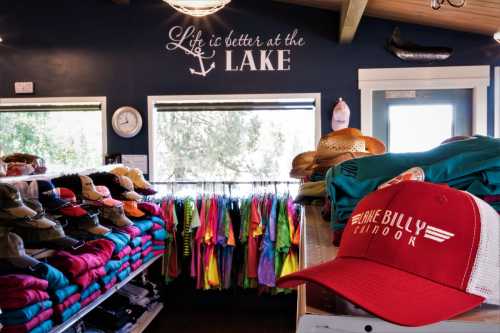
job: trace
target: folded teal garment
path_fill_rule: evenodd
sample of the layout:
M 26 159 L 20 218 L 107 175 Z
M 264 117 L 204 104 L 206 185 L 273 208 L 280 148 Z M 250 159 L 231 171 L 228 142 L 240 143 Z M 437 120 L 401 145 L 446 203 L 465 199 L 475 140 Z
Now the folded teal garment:
M 42 272 L 37 276 L 48 281 L 49 286 L 48 287 L 49 291 L 59 290 L 57 289 L 63 288 L 69 285 L 69 281 L 63 273 L 52 265 L 45 263 L 41 263 L 39 270 L 37 265 L 37 271 Z
M 139 252 L 135 254 L 130 257 L 130 262 L 133 263 L 140 259 L 141 257 L 141 252 Z
M 427 152 L 398 154 L 390 153 L 374 156 L 370 156 L 346 161 L 328 171 L 326 177 L 327 190 L 332 206 L 332 221 L 334 230 L 342 229 L 358 202 L 369 193 L 375 191 L 378 186 L 411 168 L 417 166 L 422 168 L 425 174 L 425 180 L 434 183 L 446 183 L 455 188 L 467 191 L 475 195 L 491 195 L 500 194 L 500 139 L 478 136 L 471 139 L 443 144 Z
M 102 284 L 105 285 L 109 284 L 112 280 L 113 278 L 117 276 L 118 272 L 116 269 L 115 271 L 111 272 L 110 272 L 105 276 L 101 278 Z
M 111 260 L 105 265 L 105 269 L 107 273 L 118 270 L 121 266 L 121 260 Z
M 80 299 L 83 300 L 90 296 L 91 294 L 100 289 L 99 283 L 95 282 L 91 284 L 91 285 L 81 292 L 81 296 Z
M 129 267 L 128 267 L 119 273 L 118 274 L 118 279 L 119 281 L 123 281 L 125 279 L 129 276 L 131 272 L 131 268 Z
M 147 262 L 154 258 L 154 254 L 151 252 L 143 258 L 143 263 Z
M 125 246 L 129 244 L 130 240 L 130 236 L 128 234 L 119 232 L 111 232 L 103 236 L 107 239 L 111 241 L 115 244 L 115 248 L 114 253 L 119 253 Z
M 79 288 L 77 285 L 69 285 L 69 286 L 56 290 L 51 294 L 51 298 L 53 299 L 55 304 L 60 304 L 64 302 L 68 297 L 78 292 Z
M 160 218 L 156 216 L 152 216 L 154 217 L 151 217 L 151 221 L 154 223 L 159 224 L 163 226 L 165 226 L 165 222 Z
M 165 229 L 161 229 L 154 231 L 152 234 L 153 239 L 156 240 L 166 240 L 167 238 L 167 233 Z
M 164 250 L 165 248 L 165 246 L 155 245 L 153 245 L 153 250 L 156 251 Z
M 153 227 L 153 222 L 150 220 L 137 220 L 139 221 L 134 221 L 134 225 L 141 230 L 141 234 L 143 235 Z
M 131 240 L 130 244 L 131 248 L 134 248 L 140 246 L 142 243 L 142 237 L 138 236 L 140 237 L 135 237 L 135 238 Z
M 130 260 L 130 256 L 128 255 L 126 256 L 124 256 L 120 261 L 120 267 L 126 262 Z
M 144 244 L 143 244 L 141 248 L 142 250 L 143 251 L 151 246 L 152 246 L 152 241 L 148 241 Z
M 42 311 L 51 307 L 52 307 L 52 301 L 45 301 L 30 305 L 21 309 L 18 309 L 10 311 L 5 311 L 0 314 L 0 322 L 4 325 L 18 325 L 26 323 L 32 319 Z
M 76 302 L 65 310 L 65 311 L 62 312 L 61 317 L 61 321 L 63 322 L 67 320 L 72 316 L 78 312 L 81 308 L 81 306 L 80 302 Z
M 27 333 L 46 333 L 50 332 L 53 326 L 53 322 L 52 320 L 48 320 L 44 322 Z

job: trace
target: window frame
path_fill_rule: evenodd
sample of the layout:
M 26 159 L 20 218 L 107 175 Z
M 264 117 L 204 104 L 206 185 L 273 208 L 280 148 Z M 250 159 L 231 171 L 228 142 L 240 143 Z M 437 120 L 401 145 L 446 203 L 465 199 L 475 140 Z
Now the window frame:
M 490 65 L 482 66 L 452 66 L 388 68 L 358 69 L 358 87 L 361 92 L 361 130 L 366 135 L 373 135 L 373 92 L 383 90 L 412 90 L 435 89 L 472 89 L 473 108 L 472 111 L 472 134 L 488 135 L 488 116 L 487 107 L 488 103 L 487 92 L 490 82 Z
M 16 97 L 12 98 L 0 98 L 0 105 L 5 104 L 35 104 L 68 103 L 68 104 L 75 103 L 100 103 L 101 115 L 102 137 L 102 156 L 101 160 L 104 165 L 108 149 L 107 144 L 107 98 L 104 96 L 94 96 L 92 97 L 34 97 L 20 98 Z M 14 111 L 3 111 L 6 112 L 16 112 Z
M 495 81 L 494 86 L 495 90 L 494 95 L 495 110 L 494 115 L 494 134 L 496 138 L 500 138 L 500 66 L 496 67 L 495 68 Z
M 185 102 L 212 102 L 215 100 L 222 102 L 263 101 L 280 101 L 287 102 L 298 101 L 306 99 L 310 100 L 314 100 L 315 106 L 315 130 L 315 143 L 319 142 L 321 135 L 321 93 L 279 93 L 275 94 L 222 94 L 200 95 L 166 95 L 148 96 L 147 100 L 148 108 L 148 161 L 149 179 L 154 182 L 155 175 L 154 171 L 155 161 L 155 130 L 157 122 L 157 112 L 155 106 L 156 103 L 167 102 L 174 102 L 178 103 Z

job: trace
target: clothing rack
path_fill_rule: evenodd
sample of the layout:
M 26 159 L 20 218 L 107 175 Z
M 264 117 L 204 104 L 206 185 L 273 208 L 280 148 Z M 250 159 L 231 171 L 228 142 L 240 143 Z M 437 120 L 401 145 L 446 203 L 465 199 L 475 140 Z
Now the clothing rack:
M 277 193 L 278 191 L 278 185 L 286 185 L 288 190 L 290 185 L 294 185 L 298 186 L 302 183 L 299 181 L 273 180 L 263 180 L 261 181 L 168 181 L 150 182 L 154 185 L 167 186 L 171 186 L 171 193 L 174 194 L 174 187 L 178 185 L 201 185 L 204 190 L 206 185 L 212 185 L 212 191 L 215 192 L 215 185 L 222 185 L 223 187 L 228 186 L 228 190 L 230 195 L 231 195 L 233 187 L 239 185 L 253 185 L 254 187 L 261 186 L 274 186 L 274 192 Z

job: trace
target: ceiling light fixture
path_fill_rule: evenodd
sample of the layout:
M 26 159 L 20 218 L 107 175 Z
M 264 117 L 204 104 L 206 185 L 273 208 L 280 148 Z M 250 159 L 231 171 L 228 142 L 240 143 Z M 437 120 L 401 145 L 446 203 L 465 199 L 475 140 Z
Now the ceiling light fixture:
M 196 17 L 201 17 L 209 15 L 214 13 L 218 11 L 228 4 L 232 0 L 163 0 L 178 11 L 185 14 Z
M 500 31 L 499 31 L 497 32 L 493 35 L 493 37 L 498 43 L 500 43 Z
M 466 0 L 446 0 L 447 3 L 451 6 L 457 8 L 461 8 L 465 6 L 466 2 Z M 432 9 L 437 10 L 441 8 L 441 7 L 445 2 L 445 0 L 431 0 L 431 5 Z
M 4 42 L 3 41 L 3 38 L 1 36 L 0 38 L 0 43 Z

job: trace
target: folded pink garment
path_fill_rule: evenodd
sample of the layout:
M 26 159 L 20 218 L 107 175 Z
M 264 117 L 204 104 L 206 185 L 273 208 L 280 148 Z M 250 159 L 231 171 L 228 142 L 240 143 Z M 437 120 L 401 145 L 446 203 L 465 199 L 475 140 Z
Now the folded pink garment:
M 128 262 L 126 262 L 119 268 L 118 273 L 122 272 L 124 270 L 130 266 L 130 262 L 126 261 Z
M 127 245 L 127 246 L 124 247 L 119 253 L 114 255 L 113 258 L 115 260 L 119 260 L 128 255 L 130 255 L 131 249 L 131 247 Z
M 75 303 L 79 301 L 81 296 L 80 293 L 75 293 L 67 298 L 63 303 L 57 304 L 54 307 L 54 312 L 58 314 L 62 314 L 64 311 Z
M 0 287 L 2 288 L 2 292 L 10 292 L 11 290 L 22 289 L 31 289 L 46 290 L 48 287 L 48 281 L 30 275 L 20 274 L 10 274 L 8 275 L 0 276 Z
M 131 265 L 132 271 L 134 271 L 138 269 L 142 264 L 142 259 L 140 259 L 138 260 L 132 264 Z
M 147 255 L 153 251 L 153 247 L 151 246 L 146 249 L 147 250 L 142 251 L 142 256 L 143 258 L 147 256 Z
M 141 230 L 135 226 L 131 225 L 130 226 L 122 227 L 116 229 L 122 232 L 127 233 L 130 237 L 132 239 L 141 235 Z
M 117 277 L 113 277 L 111 281 L 100 289 L 104 292 L 105 292 L 113 287 L 117 282 Z
M 100 266 L 102 267 L 97 268 L 87 271 L 71 280 L 73 283 L 79 286 L 83 289 L 85 289 L 100 278 L 106 275 L 106 271 L 104 266 Z
M 132 256 L 136 254 L 141 251 L 141 247 L 137 247 L 135 248 L 130 252 L 130 256 Z
M 86 306 L 96 299 L 102 294 L 100 290 L 97 290 L 97 291 L 93 293 L 88 297 L 85 299 L 81 301 L 81 306 L 82 308 Z
M 34 328 L 38 326 L 42 323 L 51 318 L 53 314 L 53 310 L 52 309 L 48 309 L 43 311 L 29 321 L 23 324 L 10 326 L 6 326 L 2 329 L 2 333 L 25 333 L 30 331 Z
M 49 299 L 49 294 L 44 291 L 33 289 L 20 289 L 10 292 L 4 292 L 2 289 L 0 292 L 0 308 L 3 310 L 11 310 L 23 308 L 29 305 L 43 301 Z

